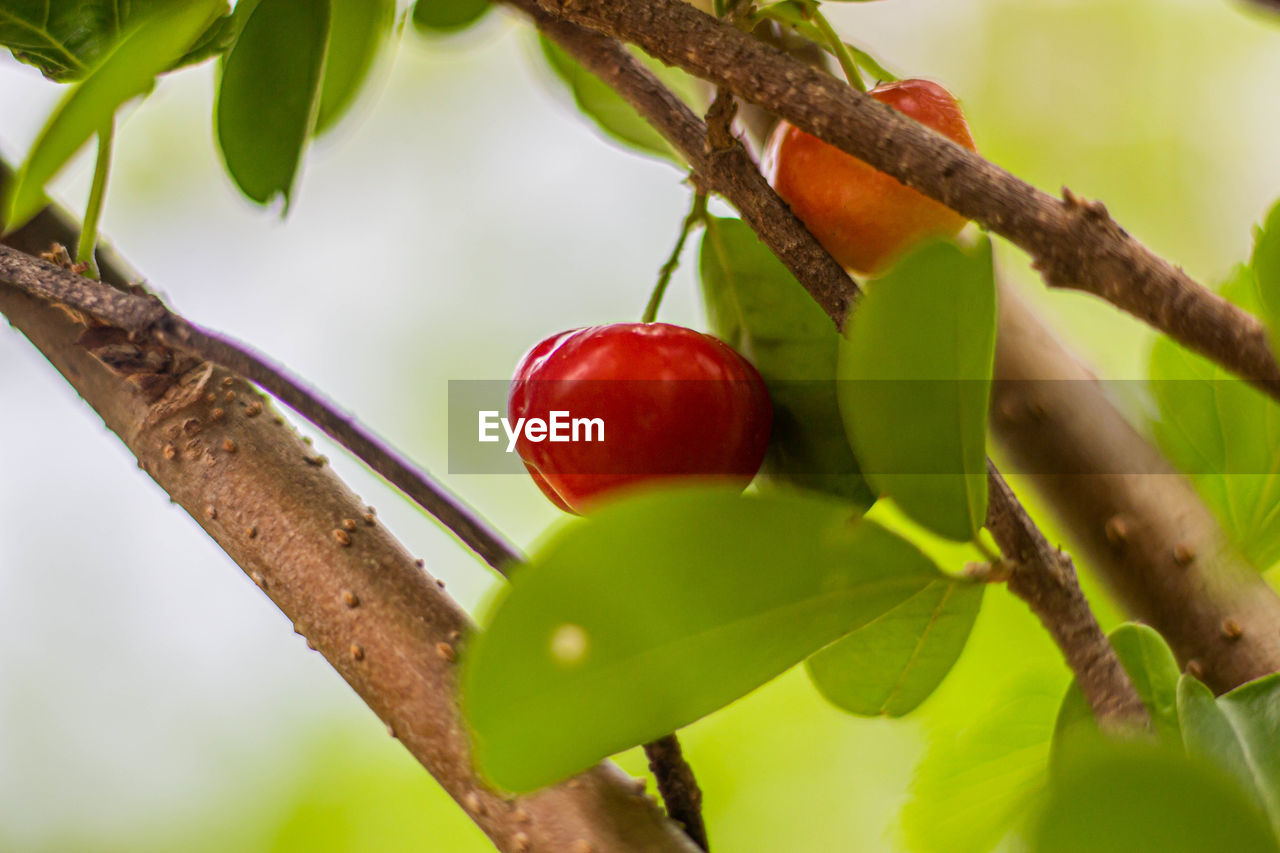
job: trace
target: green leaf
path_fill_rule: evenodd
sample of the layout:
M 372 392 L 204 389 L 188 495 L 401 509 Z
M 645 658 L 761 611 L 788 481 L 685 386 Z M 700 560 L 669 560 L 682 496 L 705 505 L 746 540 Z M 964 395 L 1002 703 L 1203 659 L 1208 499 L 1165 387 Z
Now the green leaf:
M 950 243 L 931 243 L 904 258 L 884 277 L 871 281 L 851 317 L 839 349 L 838 402 L 847 435 L 869 483 L 880 492 L 891 496 L 908 515 L 940 534 L 957 540 L 972 539 L 984 522 L 987 502 L 985 456 L 987 409 L 993 363 L 995 323 L 995 288 L 990 243 L 985 239 L 973 252 L 965 251 Z
M 805 666 L 818 691 L 831 703 L 851 713 L 867 716 L 903 716 L 918 707 L 938 686 L 953 667 L 965 645 L 980 608 L 984 585 L 940 578 L 927 586 L 913 597 L 810 657 Z
M 618 94 L 564 51 L 544 36 L 540 35 L 539 39 L 544 57 L 558 78 L 567 85 L 579 109 L 595 122 L 605 134 L 632 149 L 661 157 L 683 166 L 684 160 L 673 147 Z M 653 60 L 641 57 L 643 62 L 679 94 L 687 96 L 693 90 L 688 76 L 678 70 L 658 65 Z
M 0 5 L 0 45 L 9 48 L 18 60 L 34 66 L 51 79 L 61 82 L 80 80 L 94 68 L 122 37 L 148 18 L 166 9 L 175 10 L 185 4 L 180 0 L 133 0 L 123 3 L 118 0 L 9 0 Z M 171 66 L 189 64 L 208 56 L 215 46 L 217 34 L 225 22 L 225 17 L 212 22 L 187 54 L 171 59 Z
M 332 12 L 331 0 L 241 0 L 236 9 L 242 23 L 236 40 L 224 60 L 215 111 L 217 137 L 227 170 L 244 195 L 263 205 L 278 195 L 284 195 L 286 211 L 308 137 L 315 126 Z
M 414 7 L 412 17 L 413 23 L 419 31 L 428 32 L 451 33 L 467 28 L 480 19 L 493 5 L 489 0 L 419 0 Z
M 751 361 L 769 386 L 774 418 L 769 451 L 762 470 L 766 478 L 846 498 L 863 509 L 875 500 L 862 475 L 846 439 L 836 400 L 836 358 L 840 337 L 833 323 L 788 270 L 741 220 L 710 217 L 700 248 L 699 269 L 710 330 Z
M 1192 481 L 1231 538 L 1255 567 L 1264 571 L 1280 560 L 1280 409 L 1261 391 L 1163 336 L 1155 342 L 1150 361 L 1151 386 L 1160 417 L 1151 426 L 1163 451 Z M 1222 295 L 1248 310 L 1257 310 L 1257 291 L 1252 268 L 1239 266 L 1222 290 Z
M 174 64 L 173 69 L 197 64 L 226 52 L 234 41 L 237 34 L 236 17 L 232 11 L 215 19 L 181 58 Z
M 1257 232 L 1251 264 L 1255 276 L 1258 293 L 1266 322 L 1271 333 L 1271 345 L 1273 352 L 1280 353 L 1280 202 L 1276 202 L 1270 211 L 1263 225 Z
M 1089 742 L 1090 748 L 1076 751 L 1053 785 L 1051 795 L 1029 838 L 1031 853 L 1133 853 L 1138 850 L 1164 853 L 1205 853 L 1210 850 L 1237 853 L 1275 853 L 1277 842 L 1260 811 L 1244 797 L 1235 784 L 1215 767 L 1190 759 L 1169 747 L 1144 742 L 1099 740 Z
M 818 4 L 807 0 L 783 0 L 761 7 L 752 15 L 753 21 L 772 20 L 795 31 L 825 51 L 831 52 L 831 47 L 822 31 L 813 23 L 811 17 Z M 849 51 L 855 63 L 878 82 L 897 81 L 898 76 L 889 71 L 866 51 L 845 41 L 845 46 Z M 846 2 L 869 2 L 869 0 L 846 0 Z
M 1185 674 L 1178 684 L 1178 709 L 1185 746 L 1189 754 L 1202 756 L 1217 763 L 1228 771 L 1268 814 L 1274 830 L 1280 833 L 1280 674 L 1273 674 L 1241 686 L 1215 700 L 1210 690 L 1191 676 Z
M 701 487 L 645 493 L 605 505 L 589 518 L 569 523 L 518 572 L 465 658 L 462 705 L 473 732 L 474 756 L 485 775 L 505 790 L 526 791 L 555 782 L 621 750 L 657 738 L 714 711 L 768 681 L 824 645 L 890 611 L 941 578 L 933 564 L 908 543 L 872 523 L 852 521 L 846 504 L 797 493 L 745 497 L 724 488 Z
M 1182 738 L 1179 723 L 1177 694 L 1180 672 L 1176 659 L 1161 635 L 1149 626 L 1127 622 L 1114 629 L 1107 637 L 1151 717 L 1154 729 L 1162 741 L 1180 745 Z M 1074 743 L 1074 735 L 1083 731 L 1095 735 L 1099 731 L 1090 708 L 1077 682 L 1073 680 L 1062 702 L 1055 728 L 1055 749 L 1069 748 L 1067 743 Z
M 1047 767 L 1054 711 L 1059 703 L 1056 679 L 1051 687 L 1040 674 L 1019 678 L 973 709 L 974 717 L 966 726 L 945 720 L 942 729 L 931 735 L 928 749 L 915 774 L 910 797 L 903 810 L 902 823 L 911 850 L 921 853 L 987 853 L 1016 826 L 1048 781 Z
M 379 51 L 393 31 L 396 7 L 395 0 L 332 0 L 332 25 L 325 62 L 321 94 L 314 134 L 318 136 L 333 126 L 351 105 L 368 74 Z
M 185 4 L 166 7 L 135 25 L 82 81 L 71 88 L 53 112 L 12 183 L 4 208 L 5 229 L 10 231 L 24 224 L 45 205 L 44 187 L 91 137 L 106 125 L 124 102 L 150 91 L 157 75 L 166 69 L 192 45 L 212 20 L 227 9 L 225 0 L 195 0 Z

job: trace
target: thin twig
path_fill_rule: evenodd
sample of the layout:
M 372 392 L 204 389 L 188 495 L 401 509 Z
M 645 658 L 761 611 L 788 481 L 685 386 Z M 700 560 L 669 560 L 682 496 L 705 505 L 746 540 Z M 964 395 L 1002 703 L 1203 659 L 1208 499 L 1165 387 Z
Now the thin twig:
M 547 14 L 635 44 L 649 53 L 767 109 L 990 229 L 1027 251 L 1049 286 L 1083 290 L 1109 301 L 1280 399 L 1280 372 L 1262 322 L 1196 282 L 1178 268 L 1156 256 L 1125 232 L 1098 202 L 1086 201 L 1065 189 L 1061 201 L 885 105 L 707 15 L 681 0 L 571 0 L 510 0 L 521 7 L 536 1 Z
M 792 271 L 838 326 L 842 326 L 858 287 L 775 195 L 739 142 L 724 131 L 707 138 L 708 129 L 617 42 L 548 15 L 531 6 L 534 0 L 509 0 L 527 12 L 547 35 L 625 98 L 644 117 L 688 159 L 703 186 L 727 197 L 757 234 Z M 1052 549 L 1015 547 L 1025 542 L 1044 542 L 1043 536 L 992 466 L 993 488 L 988 523 L 1007 557 L 1016 562 L 1021 578 L 1009 588 L 1024 598 L 1040 618 L 1058 622 L 1049 629 L 1082 685 L 1098 719 L 1111 723 L 1126 715 L 1130 723 L 1142 725 L 1148 716 L 1077 584 L 1074 571 L 1063 571 L 1062 555 Z M 716 102 L 732 103 L 727 95 Z M 709 123 L 713 128 L 723 124 L 718 120 Z
M 1005 556 L 1008 570 L 1007 584 L 1010 590 L 1027 602 L 1061 649 L 1100 726 L 1107 729 L 1119 729 L 1150 723 L 1147 711 L 1095 618 L 1079 586 L 1073 563 L 1068 555 L 1050 545 L 993 464 L 988 460 L 988 512 L 986 524 Z
M 672 734 L 645 745 L 644 750 L 670 818 L 680 825 L 691 839 L 704 851 L 709 850 L 707 834 L 701 810 L 702 794 L 691 767 L 684 758 L 680 743 L 676 735 Z
M 660 269 L 659 276 L 642 316 L 641 322 L 650 323 L 655 321 L 660 307 L 673 274 L 679 265 L 682 252 L 688 237 L 695 225 L 705 221 L 707 199 L 706 194 L 700 191 L 695 191 L 690 211 L 683 220 L 678 238 L 669 256 Z

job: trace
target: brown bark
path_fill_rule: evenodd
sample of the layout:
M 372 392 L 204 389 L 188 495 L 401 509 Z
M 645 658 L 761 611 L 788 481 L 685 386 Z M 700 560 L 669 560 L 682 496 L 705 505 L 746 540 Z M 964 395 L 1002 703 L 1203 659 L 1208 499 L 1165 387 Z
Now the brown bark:
M 1049 286 L 1084 290 L 1134 315 L 1280 399 L 1280 370 L 1271 351 L 1266 330 L 1258 319 L 1195 282 L 1180 269 L 1153 254 L 1119 226 L 1100 203 L 1082 200 L 1066 189 L 1060 201 L 875 100 L 679 0 L 521 0 L 538 3 L 546 13 L 639 46 L 647 52 L 769 110 L 981 224 L 1028 252 Z
M 164 395 L 153 401 L 141 386 L 106 366 L 77 341 L 86 328 L 78 318 L 9 284 L 0 283 L 0 311 L 42 352 L 137 457 L 139 465 L 189 513 L 274 602 L 502 851 L 639 851 L 692 853 L 698 849 L 617 768 L 603 764 L 568 782 L 527 796 L 508 798 L 487 788 L 471 767 L 465 729 L 456 704 L 456 660 L 471 627 L 464 613 L 302 440 L 244 378 L 202 362 L 182 371 Z M 70 227 L 47 211 L 7 242 L 25 249 L 72 241 Z M 133 277 L 113 258 L 103 258 L 104 275 L 119 284 Z
M 992 403 L 993 432 L 1013 463 L 1044 496 L 1075 543 L 1133 616 L 1149 623 L 1166 638 L 1180 661 L 1220 692 L 1280 669 L 1280 599 L 1228 543 L 1218 524 L 1186 480 L 1115 409 L 1092 374 L 1037 318 L 1009 286 L 1001 289 L 995 387 Z

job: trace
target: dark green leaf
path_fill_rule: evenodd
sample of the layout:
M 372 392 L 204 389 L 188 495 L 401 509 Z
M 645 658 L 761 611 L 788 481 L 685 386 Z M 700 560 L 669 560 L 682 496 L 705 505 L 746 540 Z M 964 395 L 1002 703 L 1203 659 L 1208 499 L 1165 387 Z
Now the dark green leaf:
M 965 251 L 950 243 L 932 243 L 906 256 L 884 277 L 871 281 L 850 320 L 838 355 L 838 402 L 847 434 L 868 481 L 880 492 L 893 498 L 907 514 L 939 534 L 958 540 L 971 539 L 984 522 L 986 509 L 985 434 L 994 349 L 995 291 L 990 242 L 984 239 L 974 251 Z
M 965 645 L 980 608 L 984 584 L 938 579 L 892 610 L 810 657 L 806 664 L 810 676 L 821 694 L 836 706 L 852 713 L 867 716 L 883 715 L 893 717 L 905 715 L 926 699 L 950 672 Z
M 497 785 L 518 792 L 560 780 L 613 753 L 671 732 L 733 701 L 791 667 L 822 646 L 892 610 L 942 577 L 931 562 L 910 544 L 870 522 L 852 522 L 847 504 L 795 493 L 745 497 L 722 488 L 703 487 L 642 494 L 604 506 L 590 518 L 569 523 L 518 573 L 465 658 L 463 700 L 479 768 Z
M 1157 735 L 1164 741 L 1173 744 L 1181 744 L 1177 699 L 1180 670 L 1173 654 L 1159 633 L 1147 626 L 1134 623 L 1125 623 L 1110 633 L 1109 640 L 1150 715 Z M 1073 735 L 1082 731 L 1095 735 L 1098 731 L 1092 713 L 1077 683 L 1073 680 L 1059 710 L 1055 731 L 1055 749 L 1069 748 L 1074 741 Z
M 1273 352 L 1280 352 L 1280 202 L 1276 202 L 1257 234 L 1251 262 L 1265 319 L 1270 330 Z
M 774 415 L 771 443 L 762 473 L 768 478 L 839 496 L 864 509 L 875 500 L 860 473 L 843 428 L 836 400 L 836 356 L 840 338 L 833 323 L 774 254 L 740 220 L 712 218 L 702 239 L 699 267 L 705 306 L 712 331 L 754 363 L 769 386 Z
M 1241 686 L 1215 700 L 1210 690 L 1191 676 L 1184 676 L 1178 685 L 1178 709 L 1183 736 L 1188 753 L 1202 756 L 1219 764 L 1231 774 L 1269 815 L 1273 828 L 1280 833 L 1280 674 L 1274 674 Z
M 413 10 L 412 19 L 416 28 L 424 32 L 434 32 L 449 33 L 467 28 L 482 17 L 494 5 L 488 0 L 418 0 Z
M 90 138 L 107 124 L 125 101 L 150 91 L 156 76 L 167 68 L 190 47 L 211 21 L 226 10 L 225 0 L 196 0 L 182 5 L 169 6 L 136 24 L 86 76 L 68 92 L 53 112 L 11 185 L 4 207 L 5 230 L 20 227 L 41 209 L 45 202 L 43 188 Z
M 1170 747 L 1134 741 L 1095 740 L 1073 754 L 1053 783 L 1051 795 L 1029 838 L 1032 853 L 1134 853 L 1139 850 L 1166 853 L 1206 853 L 1211 850 L 1235 853 L 1276 853 L 1276 841 L 1263 816 L 1228 777 L 1215 767 L 1189 758 Z
M 1181 470 L 1187 473 L 1228 533 L 1250 562 L 1263 571 L 1280 561 L 1280 409 L 1261 391 L 1163 336 L 1154 345 L 1150 362 L 1152 389 L 1161 414 L 1152 429 L 1162 449 Z M 1221 294 L 1248 310 L 1257 310 L 1257 292 L 1252 268 L 1239 266 Z
M 216 135 L 229 174 L 244 194 L 260 204 L 283 194 L 287 208 L 307 140 L 315 124 L 331 19 L 331 0 L 242 0 L 236 11 L 242 22 L 236 41 L 224 59 L 216 108 Z
M 182 0 L 132 0 L 126 3 L 115 0 L 8 0 L 0 5 L 0 46 L 8 47 L 16 58 L 40 69 L 47 76 L 62 83 L 81 79 L 94 68 L 124 35 L 148 18 L 165 9 L 176 9 L 184 4 Z M 185 65 L 206 57 L 214 51 L 216 39 L 225 19 L 216 19 L 183 57 L 171 59 L 171 65 Z
M 393 31 L 396 7 L 395 0 L 332 0 L 333 20 L 325 63 L 320 103 L 314 133 L 319 136 L 332 126 L 350 106 L 368 74 L 379 50 Z
M 594 121 L 606 135 L 633 149 L 656 155 L 683 165 L 683 158 L 618 94 L 564 51 L 544 36 L 539 36 L 543 54 L 558 78 L 567 85 L 579 109 Z M 666 83 L 682 94 L 691 88 L 688 77 L 678 70 L 663 67 L 655 69 L 650 61 L 650 67 Z

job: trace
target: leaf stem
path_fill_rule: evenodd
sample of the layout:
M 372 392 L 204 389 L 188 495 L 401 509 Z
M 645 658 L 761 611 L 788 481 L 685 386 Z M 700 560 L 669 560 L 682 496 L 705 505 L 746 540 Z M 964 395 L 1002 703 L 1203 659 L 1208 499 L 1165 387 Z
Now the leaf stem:
M 706 221 L 707 207 L 707 197 L 705 193 L 696 192 L 693 198 L 692 207 L 683 222 L 678 239 L 670 255 L 659 271 L 659 277 L 640 321 L 646 323 L 654 322 L 673 273 L 678 268 L 681 255 L 688 236 L 695 224 Z
M 999 563 L 1005 558 L 998 550 L 994 549 L 979 535 L 975 535 L 973 539 L 973 544 L 992 565 Z
M 828 48 L 837 59 L 850 85 L 861 92 L 866 92 L 866 87 L 856 62 L 848 47 L 819 9 L 814 8 L 811 13 L 811 20 L 819 30 L 827 42 Z
M 97 156 L 93 180 L 76 254 L 76 262 L 87 264 L 86 274 L 96 280 L 100 275 L 96 259 L 96 251 L 99 222 L 103 205 L 111 164 L 115 125 L 114 113 L 98 134 Z

